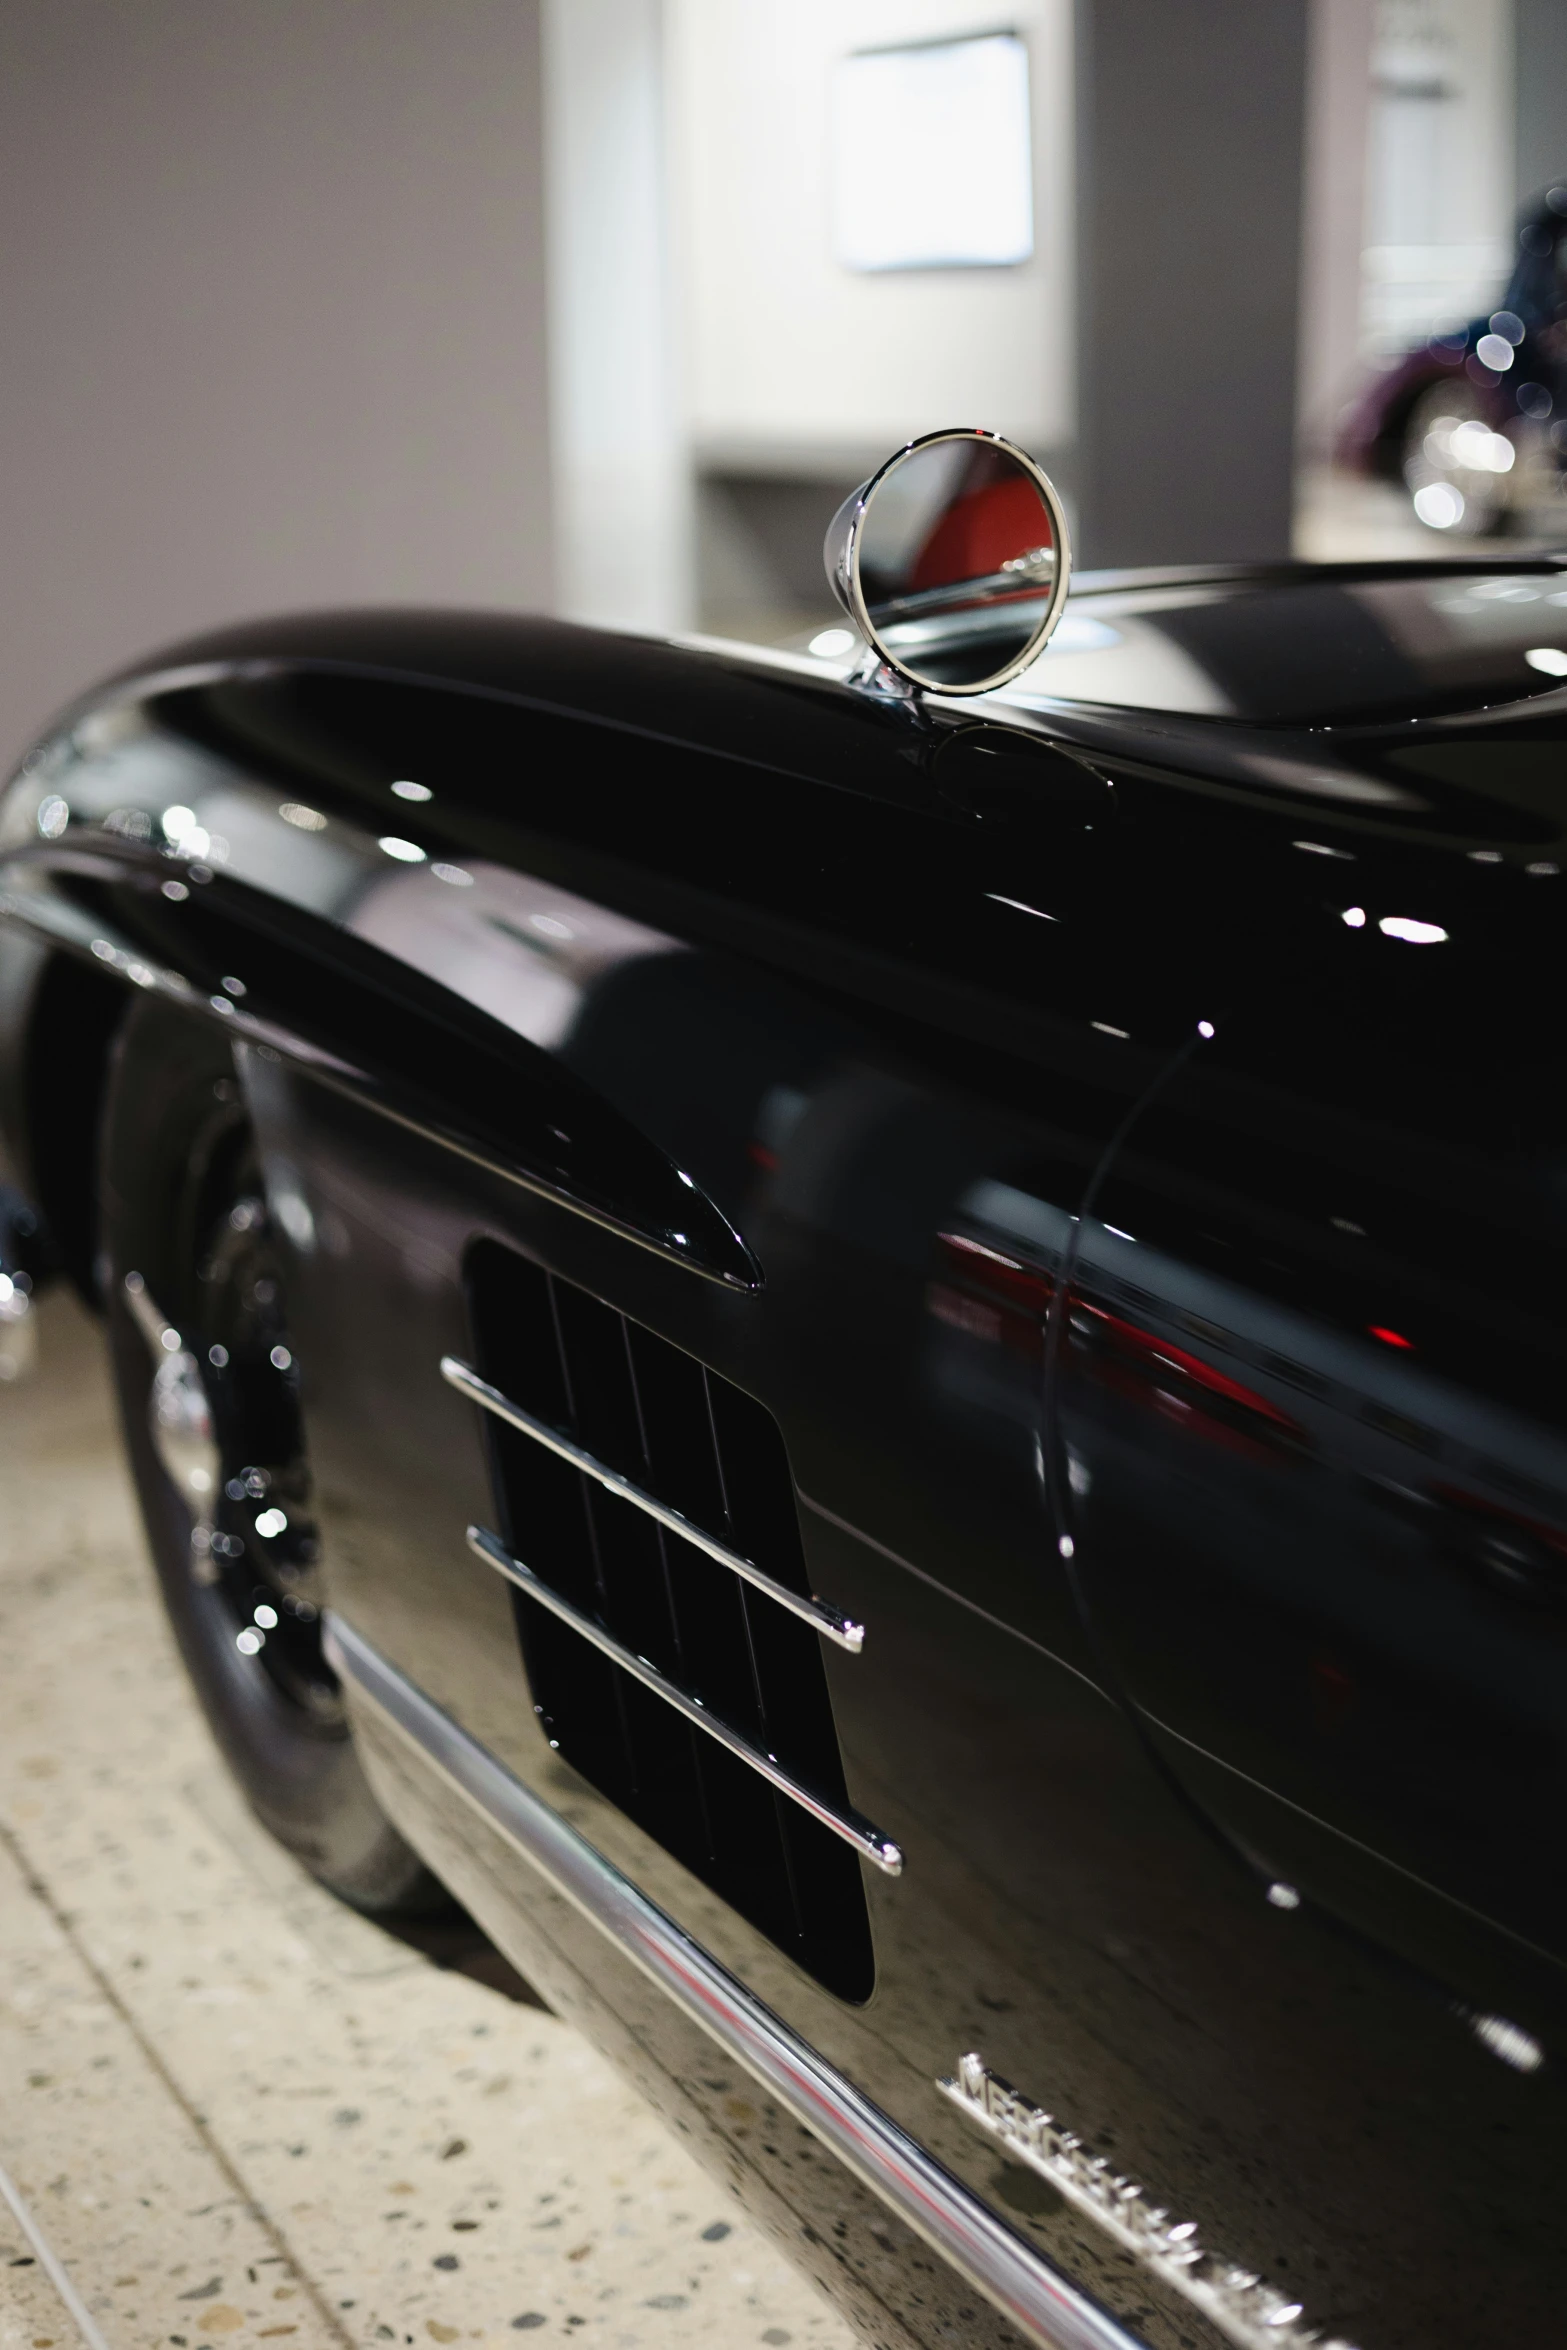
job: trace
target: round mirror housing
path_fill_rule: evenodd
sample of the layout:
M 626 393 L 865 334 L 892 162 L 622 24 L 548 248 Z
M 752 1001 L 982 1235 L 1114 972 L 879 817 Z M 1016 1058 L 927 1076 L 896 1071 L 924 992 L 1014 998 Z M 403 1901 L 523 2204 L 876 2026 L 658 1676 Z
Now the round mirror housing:
M 992 431 L 976 429 L 933 432 L 905 445 L 844 503 L 828 528 L 823 555 L 833 592 L 882 663 L 914 686 L 950 696 L 992 691 L 1020 673 L 1044 648 L 1062 611 L 1069 583 L 1070 549 L 1060 497 L 1046 474 L 1031 458 Z

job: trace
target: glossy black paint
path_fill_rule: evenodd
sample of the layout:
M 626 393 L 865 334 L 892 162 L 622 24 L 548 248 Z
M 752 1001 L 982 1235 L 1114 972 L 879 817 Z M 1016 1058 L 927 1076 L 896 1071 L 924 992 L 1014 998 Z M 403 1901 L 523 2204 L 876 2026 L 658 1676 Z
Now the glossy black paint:
M 1564 1927 L 1559 1829 L 1567 1482 L 1559 1423 L 1567 695 L 1512 683 L 1498 708 L 1473 686 L 1347 726 L 1034 702 L 907 712 L 793 668 L 529 623 L 365 616 L 262 626 L 193 647 L 89 703 L 27 766 L 6 803 L 0 917 L 110 977 L 167 990 L 235 1033 L 280 1225 L 333 1604 L 956 2171 L 1156 2344 L 1201 2340 L 1202 2327 L 1062 2211 L 1041 2210 L 932 2086 L 969 2047 L 1364 2350 L 1549 2338 L 1555 2307 Z M 850 1797 L 906 1849 L 902 1879 L 866 1879 L 877 1987 L 860 2008 L 813 1983 L 549 1748 L 533 1715 L 506 1593 L 461 1540 L 491 1506 L 483 1434 L 437 1365 L 469 1342 L 461 1268 L 485 1239 L 519 1249 L 758 1399 L 784 1432 L 811 1585 L 867 1623 L 864 1655 L 823 1654 Z M 829 2240 L 824 2273 L 918 2339 L 937 2324 L 866 2278 L 867 2218 L 830 2253 L 842 2182 L 777 2154 L 697 2095 L 739 2175 Z M 525 1968 L 552 1933 L 489 1862 L 483 1915 Z M 405 1795 L 408 1827 L 469 1886 L 477 1866 L 431 1797 Z M 1267 650 L 1270 609 L 1321 580 L 1251 585 L 1240 631 Z M 583 1951 L 577 2004 L 612 2037 Z

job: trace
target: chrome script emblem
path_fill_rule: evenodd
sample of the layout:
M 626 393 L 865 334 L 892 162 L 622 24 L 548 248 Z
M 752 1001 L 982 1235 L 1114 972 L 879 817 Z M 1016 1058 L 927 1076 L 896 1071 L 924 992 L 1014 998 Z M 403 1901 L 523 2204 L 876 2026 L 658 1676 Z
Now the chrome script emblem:
M 1177 2221 L 1169 2210 L 1153 2205 L 1141 2187 L 1118 2174 L 1076 2136 L 990 2071 L 976 2053 L 961 2058 L 956 2077 L 939 2081 L 938 2088 L 1017 2160 L 1038 2172 L 1067 2199 L 1201 2311 L 1243 2350 L 1276 2350 L 1277 2345 L 1315 2346 L 1315 2350 L 1352 2350 L 1352 2346 L 1305 2324 L 1302 2306 L 1266 2283 L 1256 2274 L 1204 2248 L 1199 2241 L 1195 2222 Z

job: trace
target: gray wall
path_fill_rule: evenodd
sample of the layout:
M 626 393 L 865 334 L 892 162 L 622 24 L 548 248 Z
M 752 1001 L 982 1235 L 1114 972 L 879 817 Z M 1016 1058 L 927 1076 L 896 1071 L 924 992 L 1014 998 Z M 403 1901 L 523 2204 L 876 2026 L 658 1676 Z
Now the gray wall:
M 1517 191 L 1520 204 L 1538 196 L 1553 180 L 1567 178 L 1567 0 L 1514 0 L 1517 109 L 1516 144 Z
M 1287 555 L 1291 524 L 1306 72 L 1306 0 L 1079 0 L 1080 444 L 1076 476 L 1080 560 L 1092 566 Z
M 313 603 L 432 600 L 539 606 L 551 597 L 537 0 L 92 0 L 4 0 L 0 28 L 0 758 L 9 759 L 56 704 L 100 672 L 171 636 L 248 613 Z

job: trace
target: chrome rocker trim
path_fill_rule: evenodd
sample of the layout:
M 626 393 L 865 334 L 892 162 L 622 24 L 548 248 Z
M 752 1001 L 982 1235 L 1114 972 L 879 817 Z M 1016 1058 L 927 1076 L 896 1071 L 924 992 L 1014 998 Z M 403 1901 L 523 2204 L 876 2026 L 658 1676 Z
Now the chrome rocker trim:
M 831 2067 L 588 1843 L 334 1612 L 324 1623 L 327 1654 L 335 1669 L 531 1866 L 842 2162 L 859 2180 L 1041 2350 L 1145 2350 L 1138 2340 L 1026 2244 L 881 2110 Z
M 669 1532 L 690 1543 L 852 1654 L 863 1648 L 864 1628 L 825 1603 L 791 1590 L 745 1556 L 733 1550 L 596 1458 L 550 1425 L 515 1404 L 459 1358 L 442 1356 L 441 1375 L 459 1393 L 597 1481 L 601 1487 L 634 1506 Z
M 517 1588 L 569 1626 L 695 1726 L 706 1733 L 887 1875 L 900 1875 L 904 1864 L 901 1849 L 858 1813 L 843 1812 L 784 1770 L 773 1756 L 759 1748 L 651 1662 L 632 1651 L 545 1582 L 487 1529 L 472 1525 L 466 1530 L 469 1547 Z

